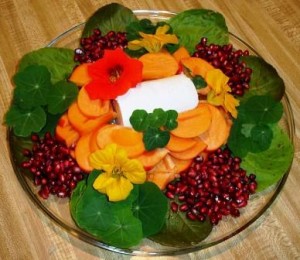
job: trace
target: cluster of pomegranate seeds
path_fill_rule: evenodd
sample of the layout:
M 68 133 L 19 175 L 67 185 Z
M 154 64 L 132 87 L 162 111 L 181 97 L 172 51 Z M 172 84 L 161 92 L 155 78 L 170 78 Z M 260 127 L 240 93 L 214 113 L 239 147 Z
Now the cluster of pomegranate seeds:
M 119 32 L 109 31 L 106 35 L 102 36 L 100 29 L 95 29 L 90 37 L 81 38 L 80 43 L 80 48 L 75 49 L 75 53 L 74 58 L 75 61 L 81 63 L 90 63 L 95 61 L 103 57 L 104 51 L 106 49 L 112 50 L 118 48 L 118 47 L 124 49 L 127 45 L 128 42 L 126 36 L 126 32 Z
M 242 56 L 249 56 L 249 50 L 241 51 L 243 50 L 234 50 L 232 44 L 224 45 L 222 46 L 214 44 L 207 45 L 207 38 L 203 37 L 200 41 L 196 46 L 196 50 L 193 55 L 194 57 L 198 57 L 203 59 L 207 61 L 215 67 L 223 71 L 224 74 L 230 78 L 228 84 L 231 88 L 232 94 L 236 96 L 243 96 L 245 91 L 245 90 L 249 88 L 249 84 L 252 72 L 252 69 L 247 67 L 244 62 L 238 59 Z
M 246 171 L 240 168 L 240 158 L 232 156 L 230 151 L 227 148 L 223 150 L 219 149 L 208 155 L 207 161 L 200 156 L 196 157 L 190 167 L 185 171 L 181 173 L 179 179 L 168 184 L 165 193 L 168 198 L 172 200 L 170 209 L 174 212 L 186 212 L 186 215 L 189 219 L 203 221 L 208 217 L 212 224 L 216 225 L 221 220 L 223 216 L 231 215 L 237 218 L 240 214 L 239 208 L 246 207 L 250 194 L 254 194 L 257 186 L 255 174 L 246 175 Z
M 31 137 L 33 144 L 32 150 L 24 149 L 23 153 L 28 159 L 21 163 L 21 167 L 30 171 L 34 177 L 34 184 L 41 187 L 38 193 L 42 198 L 47 199 L 50 194 L 56 195 L 61 198 L 70 196 L 72 191 L 76 186 L 78 181 L 82 180 L 85 173 L 80 168 L 75 160 L 71 157 L 69 148 L 67 148 L 65 144 L 52 137 L 50 133 L 46 133 L 42 139 L 38 135 L 34 134 Z

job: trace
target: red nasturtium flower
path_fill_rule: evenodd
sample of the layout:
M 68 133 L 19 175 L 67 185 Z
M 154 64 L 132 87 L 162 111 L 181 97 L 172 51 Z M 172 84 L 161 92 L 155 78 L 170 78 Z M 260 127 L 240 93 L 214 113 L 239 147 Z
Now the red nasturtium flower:
M 114 50 L 105 50 L 103 58 L 100 59 L 88 66 L 88 73 L 91 78 L 91 80 L 85 87 L 91 99 L 114 99 L 118 96 L 125 94 L 130 88 L 135 87 L 138 83 L 142 81 L 142 69 L 143 65 L 139 60 L 129 57 L 122 49 L 118 48 Z

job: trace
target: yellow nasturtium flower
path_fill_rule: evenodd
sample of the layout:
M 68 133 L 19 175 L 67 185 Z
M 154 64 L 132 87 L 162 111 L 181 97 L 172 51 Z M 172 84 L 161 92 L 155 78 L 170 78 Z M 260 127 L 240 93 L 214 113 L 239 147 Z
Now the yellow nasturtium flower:
M 221 70 L 217 69 L 213 69 L 208 71 L 205 77 L 205 80 L 210 87 L 211 89 L 207 95 L 207 101 L 212 104 L 218 106 L 223 106 L 227 112 L 228 111 L 235 119 L 237 116 L 237 110 L 236 108 L 239 104 L 239 100 L 235 99 L 233 95 L 230 94 L 231 90 L 231 89 L 228 85 L 229 77 L 226 76 Z
M 178 39 L 176 35 L 172 34 L 167 34 L 167 32 L 170 28 L 170 26 L 166 24 L 167 25 L 160 26 L 157 28 L 155 34 L 147 34 L 142 32 L 138 32 L 142 38 L 140 39 L 134 40 L 129 42 L 127 47 L 131 50 L 138 50 L 142 48 L 145 48 L 148 52 L 152 53 L 154 52 L 158 52 L 162 49 L 165 44 L 178 44 Z
M 143 184 L 146 180 L 146 173 L 141 162 L 135 159 L 129 159 L 125 150 L 119 147 L 115 144 L 109 144 L 103 150 L 98 150 L 90 155 L 89 159 L 91 165 L 94 169 L 103 170 L 103 172 L 96 179 L 93 184 L 93 187 L 100 192 L 107 194 L 110 201 L 118 201 L 126 199 L 130 193 L 133 188 L 133 184 Z

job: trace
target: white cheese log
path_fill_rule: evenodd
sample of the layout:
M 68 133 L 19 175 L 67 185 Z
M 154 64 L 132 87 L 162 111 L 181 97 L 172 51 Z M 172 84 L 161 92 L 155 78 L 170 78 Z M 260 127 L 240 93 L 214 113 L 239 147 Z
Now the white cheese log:
M 160 108 L 164 110 L 176 110 L 178 113 L 195 108 L 198 104 L 198 95 L 192 80 L 183 74 L 170 77 L 156 80 L 145 81 L 138 84 L 135 88 L 131 88 L 128 92 L 123 95 L 116 98 L 114 105 L 118 115 L 118 122 L 126 126 L 131 126 L 129 119 L 135 109 L 143 109 L 150 113 L 155 109 Z

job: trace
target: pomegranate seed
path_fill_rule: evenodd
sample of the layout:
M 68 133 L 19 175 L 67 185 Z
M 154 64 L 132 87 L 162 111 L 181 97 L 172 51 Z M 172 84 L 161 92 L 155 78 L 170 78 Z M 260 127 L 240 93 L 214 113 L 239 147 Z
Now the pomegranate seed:
M 70 196 L 71 192 L 76 186 L 78 181 L 82 180 L 84 177 L 84 173 L 77 164 L 70 154 L 70 149 L 68 148 L 62 143 L 56 140 L 50 133 L 46 133 L 42 139 L 36 134 L 31 135 L 31 139 L 34 143 L 32 149 L 25 152 L 29 159 L 30 160 L 21 162 L 21 167 L 30 171 L 34 176 L 34 184 L 37 186 L 41 186 L 38 193 L 42 198 L 47 199 L 50 194 L 56 195 L 59 197 L 65 197 Z M 65 171 L 68 167 L 72 167 L 68 171 Z
M 241 159 L 237 157 L 232 157 L 229 149 L 219 149 L 209 154 L 205 160 L 201 159 L 203 157 L 196 157 L 193 161 L 192 165 L 185 171 L 180 173 L 180 178 L 167 185 L 166 196 L 172 200 L 177 198 L 177 202 L 171 202 L 171 209 L 174 213 L 178 211 L 186 212 L 186 217 L 192 220 L 204 221 L 208 217 L 213 225 L 217 225 L 223 216 L 231 215 L 237 218 L 240 214 L 239 209 L 247 205 L 250 195 L 255 192 L 257 186 L 254 173 L 247 176 L 246 171 L 240 168 Z M 217 48 L 213 46 L 210 48 Z

